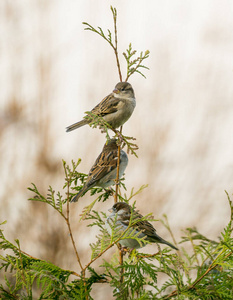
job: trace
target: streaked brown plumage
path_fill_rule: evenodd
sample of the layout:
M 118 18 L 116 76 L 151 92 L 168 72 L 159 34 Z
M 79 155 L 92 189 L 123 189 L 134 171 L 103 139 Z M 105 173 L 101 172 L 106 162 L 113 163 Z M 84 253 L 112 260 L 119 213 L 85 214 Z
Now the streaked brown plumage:
M 102 151 L 96 160 L 89 173 L 86 181 L 82 189 L 78 193 L 77 195 L 72 198 L 71 202 L 77 202 L 80 197 L 87 191 L 91 188 L 95 186 L 99 186 L 105 188 L 110 186 L 114 184 L 116 179 L 117 171 L 118 147 L 116 143 L 116 139 L 112 139 L 106 142 L 104 146 Z M 121 149 L 120 155 L 119 178 L 121 178 L 123 174 L 128 163 L 128 158 L 126 153 Z
M 131 206 L 126 203 L 122 202 L 116 202 L 110 210 L 111 214 L 107 219 L 105 224 L 106 228 L 111 235 L 112 231 L 112 227 L 115 220 L 118 231 L 122 231 L 122 233 L 127 229 L 130 224 L 131 213 L 133 222 L 131 224 L 130 228 L 132 228 L 131 232 L 136 229 L 135 235 L 139 233 L 138 237 L 141 238 L 146 237 L 145 239 L 153 243 L 160 243 L 165 244 L 176 250 L 179 250 L 175 246 L 163 239 L 157 234 L 155 229 L 152 224 L 145 220 L 140 220 L 143 216 L 139 213 L 137 211 L 133 210 Z M 133 248 L 140 248 L 145 246 L 147 244 L 140 245 L 136 239 L 127 239 L 123 239 L 118 242 L 124 247 Z M 136 220 L 140 221 L 135 222 Z
M 136 105 L 136 102 L 133 89 L 130 83 L 126 82 L 119 82 L 116 86 L 112 93 L 107 96 L 97 105 L 91 110 L 92 113 L 101 117 L 111 126 L 115 129 L 119 127 L 125 123 L 131 116 Z M 68 132 L 90 123 L 89 120 L 84 119 L 71 125 L 66 128 L 67 133 Z

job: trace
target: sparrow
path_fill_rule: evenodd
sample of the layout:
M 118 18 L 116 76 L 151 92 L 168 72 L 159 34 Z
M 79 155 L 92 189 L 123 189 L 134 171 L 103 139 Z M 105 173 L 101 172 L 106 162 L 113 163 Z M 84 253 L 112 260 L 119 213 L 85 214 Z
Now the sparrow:
M 154 243 L 160 243 L 165 244 L 176 250 L 179 250 L 175 246 L 161 238 L 156 232 L 156 230 L 151 223 L 145 220 L 140 219 L 144 217 L 130 206 L 126 203 L 122 202 L 116 202 L 113 206 L 109 211 L 111 212 L 107 219 L 105 223 L 106 228 L 109 234 L 112 235 L 112 228 L 115 224 L 118 233 L 122 233 L 128 228 L 133 228 L 126 234 L 128 235 L 134 232 L 135 236 L 137 235 L 138 238 L 144 238 L 148 241 Z M 145 243 L 140 244 L 136 239 L 132 239 L 128 238 L 129 239 L 123 239 L 119 241 L 122 247 L 126 247 L 132 249 L 137 249 L 145 246 L 147 244 Z M 134 221 L 138 219 L 138 223 Z M 132 223 L 130 225 L 130 219 Z
M 118 149 L 118 147 L 116 143 L 117 139 L 111 139 L 106 142 L 104 146 L 102 151 L 96 160 L 89 173 L 86 181 L 84 185 L 77 195 L 72 198 L 70 202 L 77 202 L 80 197 L 87 191 L 91 188 L 95 186 L 100 186 L 98 187 L 106 188 L 114 184 L 117 176 Z M 128 162 L 128 156 L 122 149 L 120 153 L 119 178 L 121 178 L 127 166 Z
M 92 113 L 103 118 L 111 127 L 115 129 L 119 127 L 125 123 L 129 119 L 133 112 L 136 105 L 136 101 L 133 89 L 130 83 L 126 82 L 119 82 L 115 87 L 112 93 L 107 96 L 97 105 L 91 110 L 91 114 Z M 87 124 L 91 122 L 90 120 L 84 119 L 80 121 L 71 125 L 66 128 L 66 132 L 68 132 Z

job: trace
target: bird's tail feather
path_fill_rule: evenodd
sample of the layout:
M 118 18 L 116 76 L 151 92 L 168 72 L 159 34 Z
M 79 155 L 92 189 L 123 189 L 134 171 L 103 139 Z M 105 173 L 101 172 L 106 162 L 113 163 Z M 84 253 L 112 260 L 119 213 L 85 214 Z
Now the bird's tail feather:
M 66 132 L 69 132 L 78 128 L 87 124 L 88 124 L 88 121 L 84 119 L 84 120 L 77 122 L 71 125 L 66 128 Z
M 72 198 L 70 202 L 77 202 L 79 199 L 88 189 L 87 187 L 83 187 L 78 193 L 79 194 L 77 194 Z
M 180 250 L 177 248 L 172 244 L 168 242 L 161 238 L 160 243 L 166 244 L 167 245 L 176 250 Z

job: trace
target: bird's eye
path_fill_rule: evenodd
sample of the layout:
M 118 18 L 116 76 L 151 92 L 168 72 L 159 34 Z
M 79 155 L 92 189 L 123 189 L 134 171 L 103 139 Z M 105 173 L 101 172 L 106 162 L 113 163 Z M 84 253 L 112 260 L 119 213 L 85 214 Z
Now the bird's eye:
M 123 87 L 122 86 L 121 91 L 124 91 L 126 89 Z

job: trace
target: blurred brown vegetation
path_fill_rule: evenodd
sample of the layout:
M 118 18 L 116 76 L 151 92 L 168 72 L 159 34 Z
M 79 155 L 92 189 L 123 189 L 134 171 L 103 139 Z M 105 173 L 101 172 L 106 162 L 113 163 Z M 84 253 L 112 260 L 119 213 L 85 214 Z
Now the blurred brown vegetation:
M 228 207 L 224 190 L 232 194 L 233 163 L 232 58 L 233 40 L 232 33 L 233 25 L 231 1 L 201 1 L 189 2 L 181 1 L 167 2 L 149 1 L 142 8 L 137 0 L 128 15 L 130 3 L 117 3 L 119 18 L 118 28 L 120 53 L 124 51 L 130 41 L 137 50 L 150 50 L 148 80 L 136 75 L 131 80 L 137 99 L 137 107 L 133 116 L 124 127 L 124 132 L 129 136 L 135 136 L 139 145 L 138 158 L 131 157 L 126 172 L 126 183 L 129 192 L 134 185 L 136 189 L 147 182 L 149 186 L 137 199 L 137 206 L 143 214 L 153 212 L 156 219 L 166 213 L 178 241 L 183 228 L 194 226 L 215 240 L 228 219 Z M 0 79 L 1 83 L 0 108 L 0 163 L 1 167 L 0 212 L 1 221 L 7 220 L 6 233 L 9 238 L 19 238 L 23 249 L 32 255 L 52 261 L 67 269 L 77 267 L 66 227 L 58 216 L 46 205 L 26 201 L 32 195 L 26 190 L 32 181 L 45 195 L 50 184 L 54 189 L 62 191 L 63 181 L 62 158 L 68 163 L 81 157 L 80 171 L 87 172 L 100 151 L 104 142 L 104 136 L 97 131 L 86 127 L 71 133 L 65 133 L 65 127 L 82 118 L 83 112 L 90 109 L 112 90 L 118 79 L 113 54 L 107 44 L 91 33 L 83 31 L 82 20 L 106 28 L 111 28 L 112 21 L 108 1 L 93 5 L 91 0 L 84 4 L 61 1 L 26 1 L 4 1 L 0 2 Z M 78 204 L 72 206 L 72 223 L 78 247 L 84 260 L 88 261 L 88 245 L 95 237 L 96 232 L 91 232 L 87 235 L 86 223 L 78 221 L 83 206 L 90 201 L 88 193 Z M 165 229 L 158 223 L 158 232 L 166 239 L 171 240 Z M 112 203 L 97 204 L 96 208 L 106 212 Z M 154 247 L 149 245 L 147 251 L 154 252 Z

